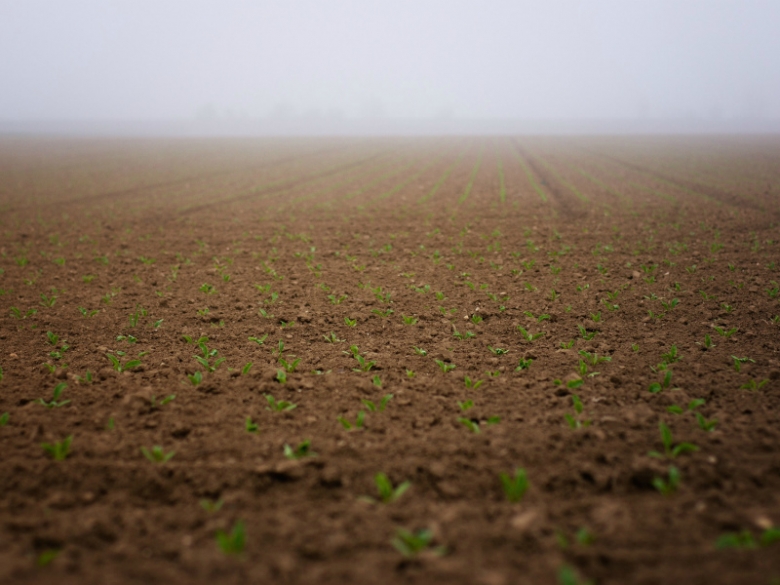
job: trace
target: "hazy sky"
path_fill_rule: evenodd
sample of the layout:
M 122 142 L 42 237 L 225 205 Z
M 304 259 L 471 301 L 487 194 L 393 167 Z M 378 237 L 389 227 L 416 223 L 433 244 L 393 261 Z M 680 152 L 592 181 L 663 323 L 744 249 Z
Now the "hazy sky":
M 572 118 L 630 117 L 780 118 L 780 0 L 756 1 L 615 0 L 458 1 L 408 0 L 150 1 L 0 0 L 0 120 L 95 119 L 168 119 L 212 115 L 343 117 Z

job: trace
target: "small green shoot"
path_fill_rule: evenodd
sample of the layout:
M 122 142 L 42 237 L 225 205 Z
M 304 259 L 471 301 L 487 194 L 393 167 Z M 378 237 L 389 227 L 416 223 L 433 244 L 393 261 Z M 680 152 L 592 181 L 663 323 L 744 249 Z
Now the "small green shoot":
M 513 477 L 503 471 L 499 475 L 500 481 L 505 495 L 508 501 L 512 503 L 517 503 L 522 500 L 530 485 L 525 469 L 521 468 L 517 468 Z
M 142 446 L 140 450 L 146 459 L 155 464 L 163 464 L 170 460 L 175 455 L 175 451 L 172 451 L 165 453 L 162 446 L 156 445 L 149 449 Z
M 63 461 L 68 457 L 73 438 L 73 435 L 70 435 L 63 440 L 52 443 L 44 443 L 41 445 L 45 452 L 56 461 Z

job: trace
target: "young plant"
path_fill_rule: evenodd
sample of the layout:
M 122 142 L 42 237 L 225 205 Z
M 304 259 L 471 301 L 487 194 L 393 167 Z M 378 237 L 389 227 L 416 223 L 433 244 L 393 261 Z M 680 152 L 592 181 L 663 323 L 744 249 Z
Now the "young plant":
M 217 531 L 216 536 L 216 540 L 219 548 L 225 555 L 234 556 L 242 554 L 245 547 L 245 526 L 243 521 L 239 520 L 234 525 L 232 529 L 229 533 L 221 530 Z
M 193 386 L 197 386 L 201 383 L 203 379 L 203 374 L 199 371 L 197 371 L 190 375 L 188 373 L 187 377 L 188 379 Z
M 519 503 L 523 498 L 530 485 L 526 472 L 523 468 L 517 468 L 513 476 L 503 472 L 500 473 L 499 476 L 505 496 L 510 503 Z
M 659 427 L 662 443 L 664 447 L 664 454 L 657 451 L 652 451 L 648 453 L 649 456 L 657 458 L 665 458 L 673 459 L 682 454 L 698 451 L 699 447 L 691 443 L 683 442 L 676 444 L 674 442 L 671 431 L 665 423 L 660 422 Z
M 278 361 L 283 368 L 286 373 L 294 373 L 296 370 L 298 364 L 300 363 L 301 359 L 297 358 L 289 362 L 285 359 L 283 357 L 279 357 Z
M 649 392 L 654 394 L 662 392 L 664 389 L 668 389 L 671 385 L 672 373 L 672 369 L 666 369 L 664 377 L 661 383 L 653 383 L 648 387 Z
M 427 356 L 427 352 L 428 353 L 425 349 L 418 347 L 414 346 L 413 349 L 416 354 L 422 356 Z
M 414 316 L 403 316 L 402 314 L 402 319 L 405 325 L 414 325 L 418 322 L 418 318 Z
M 361 401 L 370 412 L 380 412 L 384 411 L 386 407 L 389 402 L 395 396 L 392 394 L 386 394 L 381 400 L 377 406 L 373 401 L 365 399 L 361 399 Z
M 156 445 L 149 449 L 143 446 L 139 448 L 146 459 L 155 464 L 163 464 L 170 460 L 175 455 L 175 451 L 172 451 L 165 453 L 162 446 Z
M 495 355 L 499 356 L 507 354 L 509 351 L 509 349 L 499 348 L 495 348 L 491 346 L 488 346 L 489 351 Z
M 109 360 L 114 370 L 120 373 L 127 371 L 130 371 L 142 364 L 141 361 L 137 359 L 127 361 L 123 365 L 117 357 L 111 354 L 106 354 L 107 359 Z
M 732 357 L 734 364 L 734 369 L 737 373 L 741 371 L 741 365 L 748 362 L 755 363 L 755 361 L 751 359 L 746 357 L 740 358 L 736 356 L 732 355 Z
M 533 363 L 533 359 L 528 358 L 530 359 L 521 358 L 518 363 L 518 365 L 515 369 L 515 371 L 522 371 L 522 370 L 530 368 L 531 364 Z
M 345 325 L 351 327 L 355 327 L 357 324 L 357 319 L 351 319 L 348 317 L 344 317 L 344 321 Z
M 70 453 L 70 449 L 73 438 L 73 435 L 70 435 L 63 440 L 52 443 L 44 443 L 41 445 L 45 452 L 56 461 L 61 461 L 66 459 Z
M 387 504 L 391 503 L 399 499 L 411 486 L 410 481 L 405 481 L 394 487 L 391 481 L 385 473 L 380 472 L 375 475 L 374 479 L 379 495 L 379 502 Z M 371 502 L 376 502 L 376 500 L 367 496 L 360 499 Z
M 327 335 L 323 335 L 323 337 L 327 343 L 340 343 L 345 341 L 344 339 L 340 339 L 334 332 L 331 332 Z
M 453 337 L 454 337 L 459 340 L 470 339 L 475 337 L 475 333 L 474 333 L 470 331 L 466 331 L 465 333 L 461 333 L 455 329 L 454 329 L 453 333 Z
M 583 325 L 578 325 L 578 330 L 580 334 L 581 338 L 587 341 L 592 340 L 596 336 L 597 332 L 595 331 L 588 331 Z
M 59 399 L 63 392 L 67 387 L 66 383 L 63 382 L 56 385 L 53 391 L 53 396 L 51 401 L 47 402 L 43 399 L 38 399 L 38 403 L 50 409 L 61 407 L 71 402 L 67 400 L 59 402 Z
M 680 474 L 678 469 L 671 465 L 668 472 L 668 480 L 665 480 L 661 477 L 654 477 L 652 484 L 663 496 L 668 496 L 676 492 L 680 482 Z
M 706 432 L 710 432 L 713 431 L 719 420 L 715 419 L 707 420 L 700 412 L 694 412 L 698 424 L 700 428 Z
M 531 333 L 525 329 L 521 326 L 517 326 L 517 329 L 520 333 L 523 339 L 528 342 L 532 342 L 541 337 L 545 335 L 545 332 Z
M 350 430 L 363 428 L 365 421 L 365 412 L 361 410 L 358 413 L 356 419 L 354 423 L 352 423 L 346 418 L 341 416 L 337 419 L 346 430 Z
M 301 442 L 297 447 L 293 448 L 286 443 L 283 448 L 284 455 L 286 458 L 295 460 L 307 457 L 315 457 L 318 455 L 311 450 L 311 441 L 307 439 Z
M 571 398 L 572 398 L 573 407 L 575 411 L 575 416 L 568 413 L 563 416 L 565 418 L 570 428 L 574 429 L 578 429 L 589 426 L 592 422 L 589 420 L 580 421 L 580 417 L 583 411 L 583 404 L 578 395 L 572 394 Z
M 256 337 L 252 336 L 248 337 L 248 340 L 254 342 L 258 345 L 263 345 L 269 334 L 266 334 L 261 337 Z
M 467 389 L 475 390 L 483 384 L 483 380 L 472 380 L 469 376 L 465 376 L 464 379 L 465 385 Z
M 435 359 L 437 360 L 434 360 L 437 365 L 442 371 L 442 372 L 447 373 L 455 369 L 457 365 L 453 364 L 449 364 L 441 360 Z
M 152 395 L 150 402 L 150 408 L 153 410 L 157 409 L 171 402 L 176 398 L 176 394 L 171 394 L 164 398 L 158 402 L 155 395 Z
M 8 412 L 5 412 L 0 415 L 0 427 L 3 427 L 7 425 L 9 421 L 10 416 Z
M 402 528 L 397 528 L 396 536 L 391 541 L 392 546 L 402 555 L 407 558 L 411 558 L 431 546 L 433 538 L 433 533 L 429 530 L 421 530 L 415 533 Z M 446 547 L 443 546 L 432 549 L 438 557 L 446 553 Z
M 728 339 L 729 338 L 738 331 L 738 327 L 734 327 L 729 329 L 724 329 L 717 326 L 713 326 L 713 329 L 720 335 Z
M 471 400 L 467 400 L 462 402 L 461 401 L 457 401 L 458 406 L 460 410 L 464 412 L 469 410 L 470 409 L 474 406 L 474 402 Z
M 247 417 L 245 420 L 245 431 L 249 433 L 255 434 L 259 432 L 259 428 L 258 424 L 253 421 L 251 417 Z
M 266 394 L 265 397 L 269 405 L 266 409 L 271 411 L 278 412 L 290 411 L 296 408 L 298 406 L 291 402 L 283 400 L 277 400 L 270 394 Z
M 759 389 L 768 383 L 769 381 L 768 379 L 760 380 L 755 379 L 751 379 L 745 383 L 740 386 L 740 389 L 745 389 L 754 391 Z

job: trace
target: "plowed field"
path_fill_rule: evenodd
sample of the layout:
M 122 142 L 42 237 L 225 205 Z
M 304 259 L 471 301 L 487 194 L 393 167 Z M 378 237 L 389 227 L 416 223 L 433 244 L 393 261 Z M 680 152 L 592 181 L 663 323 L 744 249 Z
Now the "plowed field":
M 0 143 L 0 577 L 2 583 L 416 583 L 481 584 L 780 583 L 780 142 L 775 138 L 569 138 L 86 140 L 4 138 Z

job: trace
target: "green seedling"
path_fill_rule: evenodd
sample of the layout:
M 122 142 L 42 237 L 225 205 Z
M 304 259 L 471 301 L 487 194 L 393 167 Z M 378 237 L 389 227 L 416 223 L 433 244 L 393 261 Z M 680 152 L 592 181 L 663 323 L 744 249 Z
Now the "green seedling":
M 668 365 L 669 364 L 676 363 L 682 359 L 677 349 L 676 345 L 672 345 L 669 350 L 669 351 L 661 355 L 663 363 Z
M 665 373 L 663 381 L 660 383 L 653 383 L 648 387 L 649 392 L 654 393 L 661 393 L 664 389 L 668 389 L 671 385 L 672 373 L 672 369 L 667 369 Z
M 376 387 L 381 388 L 382 386 L 382 381 L 379 375 L 374 375 L 372 378 L 372 382 Z
M 341 304 L 344 300 L 348 299 L 346 295 L 344 295 L 338 296 L 330 294 L 332 295 L 327 295 L 327 297 L 331 304 L 336 305 Z
M 418 322 L 418 318 L 414 316 L 402 316 L 402 319 L 405 325 L 414 325 Z
M 92 317 L 100 312 L 97 310 L 92 310 L 90 311 L 83 307 L 78 307 L 79 312 L 81 313 L 83 317 L 87 318 Z
M 217 545 L 223 554 L 230 556 L 237 556 L 243 553 L 245 546 L 245 526 L 243 521 L 239 520 L 234 525 L 232 529 L 229 533 L 221 530 L 217 531 L 216 536 Z
M 740 358 L 736 356 L 732 355 L 732 357 L 734 364 L 734 369 L 737 373 L 741 371 L 741 365 L 748 362 L 755 363 L 755 361 L 751 359 L 746 357 Z
M 266 409 L 267 410 L 278 412 L 290 411 L 296 408 L 298 406 L 296 404 L 288 401 L 281 400 L 277 400 L 270 394 L 266 394 L 265 397 L 269 405 Z
M 377 315 L 382 318 L 387 318 L 391 316 L 394 312 L 394 310 L 389 308 L 385 310 L 374 309 L 370 312 Z
M 154 410 L 159 408 L 171 402 L 176 398 L 176 394 L 171 394 L 173 395 L 169 395 L 158 402 L 155 395 L 152 395 L 150 402 L 150 408 Z
M 0 367 L 0 381 L 1 383 L 4 377 L 4 372 L 2 367 Z
M 521 358 L 518 363 L 517 368 L 516 366 L 515 371 L 522 371 L 522 370 L 530 368 L 531 364 L 533 363 L 533 359 L 528 358 L 530 359 Z
M 457 365 L 453 364 L 449 364 L 441 360 L 435 359 L 437 360 L 434 360 L 437 365 L 442 371 L 442 372 L 447 373 L 455 369 Z
M 475 434 L 480 434 L 481 431 L 479 423 L 465 417 L 460 417 L 456 420 L 464 426 L 471 432 Z
M 667 496 L 671 495 L 677 491 L 680 481 L 680 472 L 676 467 L 670 466 L 668 473 L 668 480 L 665 480 L 661 477 L 654 477 L 652 484 L 662 495 Z
M 700 428 L 706 432 L 710 432 L 713 431 L 719 420 L 715 419 L 707 420 L 700 412 L 694 412 L 698 424 Z
M 206 340 L 202 337 L 197 344 L 203 354 L 200 356 L 193 356 L 196 361 L 208 372 L 213 372 L 225 361 L 225 357 L 217 357 L 218 353 L 218 349 L 209 349 L 206 344 Z
M 337 419 L 346 430 L 350 430 L 363 428 L 365 421 L 365 412 L 361 410 L 358 413 L 354 424 L 344 417 L 338 417 Z
M 130 371 L 142 364 L 141 361 L 137 359 L 127 361 L 123 365 L 117 357 L 111 354 L 106 354 L 106 358 L 108 359 L 112 366 L 114 370 L 121 373 L 126 371 Z
M 259 345 L 264 345 L 264 343 L 268 336 L 268 334 L 266 334 L 261 337 L 256 337 L 252 336 L 248 337 L 248 340 L 254 342 Z
M 162 447 L 157 444 L 150 449 L 142 446 L 140 450 L 146 459 L 155 464 L 163 464 L 170 460 L 175 455 L 175 451 L 172 451 L 165 453 Z
M 670 301 L 666 302 L 662 300 L 660 300 L 660 302 L 666 312 L 668 312 L 676 308 L 679 304 L 679 299 L 675 298 L 674 298 Z
M 56 461 L 62 461 L 66 459 L 70 453 L 70 449 L 73 438 L 73 435 L 70 435 L 63 440 L 52 443 L 44 443 L 41 445 L 45 452 Z
M 515 471 L 514 476 L 510 476 L 508 473 L 502 472 L 498 475 L 505 495 L 508 501 L 512 503 L 517 503 L 522 500 L 530 485 L 525 469 L 518 467 Z
M 385 473 L 379 471 L 374 478 L 379 496 L 379 502 L 389 504 L 399 499 L 411 486 L 410 481 L 405 481 L 394 487 L 391 481 Z M 371 502 L 377 502 L 372 497 L 364 497 L 363 500 Z
M 258 424 L 253 421 L 251 417 L 247 417 L 245 420 L 245 430 L 246 432 L 254 434 L 259 432 L 259 428 Z
M 41 305 L 45 307 L 49 308 L 53 307 L 57 300 L 57 296 L 53 295 L 49 296 L 42 294 L 40 295 L 41 301 Z
M 357 319 L 351 319 L 348 317 L 344 317 L 344 321 L 345 325 L 351 327 L 355 327 L 357 324 Z
M 599 356 L 595 353 L 591 353 L 583 350 L 581 350 L 577 353 L 583 357 L 586 362 L 594 366 L 600 363 L 606 362 L 610 362 L 613 358 L 606 356 Z
M 129 322 L 131 327 L 136 327 L 138 322 L 140 318 L 148 316 L 148 311 L 142 307 L 136 306 L 136 311 L 129 316 Z
M 408 369 L 406 369 L 405 372 L 408 378 L 413 378 L 416 376 L 416 372 L 412 370 Z
M 329 343 L 340 343 L 345 341 L 344 339 L 340 339 L 334 332 L 330 332 L 328 335 L 323 335 L 324 340 Z
M 541 337 L 545 335 L 545 332 L 531 333 L 525 329 L 521 326 L 517 326 L 517 329 L 520 334 L 522 338 L 528 342 L 532 342 Z
M 200 371 L 196 371 L 191 375 L 187 375 L 187 377 L 193 386 L 197 386 L 201 383 L 203 379 L 203 375 Z
M 712 340 L 711 336 L 709 334 L 705 334 L 703 343 L 696 342 L 698 346 L 699 345 L 703 345 L 701 346 L 706 350 L 712 349 L 713 348 L 717 346 L 712 341 Z
M 293 448 L 286 443 L 283 448 L 283 453 L 286 458 L 295 460 L 307 457 L 315 457 L 318 455 L 311 450 L 311 441 L 307 439 L 300 443 L 297 447 Z
M 296 370 L 298 364 L 300 363 L 301 359 L 297 358 L 289 362 L 283 357 L 279 357 L 278 361 L 283 368 L 286 373 L 294 373 Z
M 452 336 L 460 340 L 475 338 L 475 333 L 471 332 L 472 331 L 467 331 L 463 333 L 459 332 L 455 329 Z
M 220 499 L 215 501 L 208 499 L 202 499 L 198 502 L 203 510 L 209 513 L 213 513 L 218 512 L 222 508 L 224 504 L 224 500 Z
M 489 351 L 495 355 L 499 356 L 502 355 L 509 353 L 509 349 L 499 348 L 493 348 L 492 346 L 488 346 Z
M 29 309 L 26 313 L 22 313 L 22 311 L 16 307 L 11 307 L 10 312 L 11 316 L 17 319 L 22 320 L 37 314 L 37 309 Z
M 247 362 L 249 363 L 245 364 L 241 370 L 241 374 L 244 375 L 248 374 L 251 369 L 253 365 L 253 362 Z
M 70 403 L 70 400 L 66 400 L 60 402 L 59 399 L 63 392 L 67 387 L 66 383 L 63 382 L 56 385 L 53 391 L 53 396 L 51 401 L 47 402 L 42 399 L 38 399 L 38 403 L 50 409 L 61 407 Z
M 0 427 L 8 426 L 7 425 L 9 421 L 10 417 L 10 416 L 8 412 L 5 412 L 0 415 Z
M 39 553 L 35 561 L 36 566 L 41 568 L 45 567 L 49 565 L 58 557 L 62 550 L 56 549 L 47 549 Z
M 576 341 L 577 340 L 573 339 L 567 342 L 560 342 L 559 346 L 560 344 L 561 349 L 571 349 L 574 345 Z
M 717 333 L 723 337 L 729 338 L 738 331 L 738 327 L 734 327 L 729 329 L 724 329 L 717 326 L 713 326 L 713 328 Z
M 467 389 L 475 390 L 483 384 L 483 380 L 472 380 L 469 376 L 465 376 L 464 379 L 465 385 Z
M 592 340 L 596 336 L 597 332 L 595 331 L 588 331 L 583 325 L 578 325 L 578 330 L 582 339 L 586 340 Z
M 466 411 L 470 409 L 474 406 L 474 402 L 471 400 L 467 400 L 462 402 L 458 401 L 457 403 L 461 411 Z
M 595 581 L 591 580 L 584 580 L 579 577 L 579 575 L 575 569 L 569 566 L 564 565 L 558 569 L 557 580 L 559 585 L 595 585 Z
M 199 288 L 200 291 L 208 295 L 215 294 L 216 292 L 216 288 L 212 285 L 207 283 L 203 283 Z
M 267 311 L 263 308 L 259 308 L 258 310 L 258 314 L 262 317 L 266 319 L 273 319 L 276 317 L 275 316 Z
M 776 527 L 766 528 L 760 536 L 757 543 L 751 532 L 747 530 L 737 533 L 727 533 L 718 538 L 716 542 L 716 548 L 720 549 L 735 548 L 756 548 L 758 546 L 764 547 L 772 545 L 780 541 L 780 528 Z
M 367 372 L 371 370 L 375 366 L 376 362 L 367 360 L 363 356 L 359 354 L 355 354 L 354 358 L 358 363 L 358 368 L 353 368 L 353 371 Z
M 689 402 L 687 409 L 689 411 L 693 411 L 697 408 L 704 405 L 707 401 L 703 399 L 694 399 Z M 667 411 L 673 414 L 682 414 L 685 410 L 681 407 L 676 405 L 672 405 L 667 407 Z
M 429 530 L 421 530 L 415 533 L 402 528 L 397 528 L 396 536 L 392 539 L 391 544 L 400 554 L 407 558 L 411 558 L 430 547 L 433 539 L 433 533 Z M 438 557 L 446 553 L 446 547 L 436 547 L 432 549 Z
M 649 456 L 657 458 L 665 458 L 673 459 L 682 454 L 698 451 L 699 447 L 691 443 L 683 442 L 676 444 L 674 443 L 671 431 L 665 423 L 660 422 L 659 427 L 662 443 L 664 447 L 664 454 L 657 451 L 652 451 L 648 453 Z
M 758 390 L 769 382 L 769 379 L 760 380 L 752 379 L 747 382 L 741 385 L 740 389 L 754 390 L 752 391 Z
M 428 352 L 424 349 L 415 346 L 413 349 L 416 354 L 422 356 L 427 356 L 427 354 Z
M 361 401 L 370 412 L 380 412 L 384 411 L 386 407 L 389 402 L 395 396 L 392 394 L 386 394 L 380 401 L 378 405 L 372 401 L 365 399 L 361 399 Z
M 568 413 L 563 416 L 571 429 L 578 429 L 589 426 L 592 422 L 589 420 L 580 421 L 580 416 L 583 411 L 583 404 L 578 395 L 572 394 L 571 398 L 572 398 L 573 407 L 575 411 L 575 416 Z

